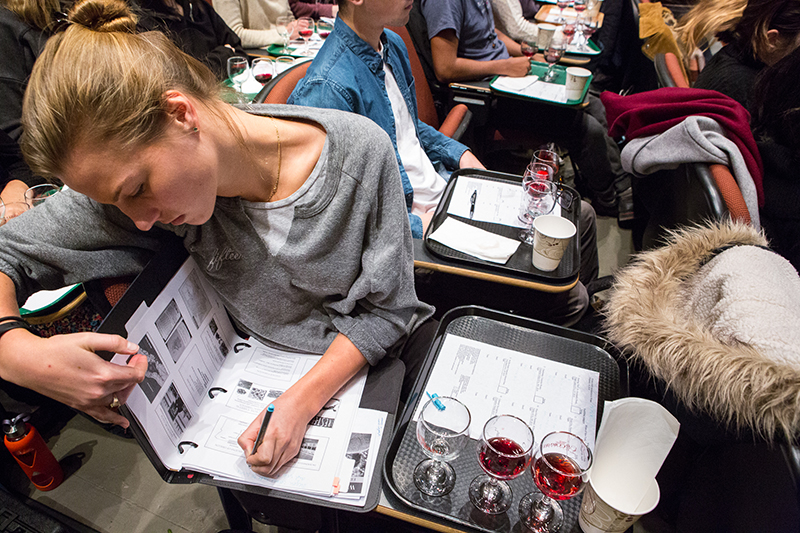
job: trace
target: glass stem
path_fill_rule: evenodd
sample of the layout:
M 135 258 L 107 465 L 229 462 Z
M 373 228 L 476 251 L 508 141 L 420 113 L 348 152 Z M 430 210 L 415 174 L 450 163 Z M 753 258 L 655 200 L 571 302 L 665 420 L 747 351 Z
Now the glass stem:
M 535 504 L 531 511 L 531 517 L 538 523 L 548 522 L 553 514 L 552 501 L 548 496 L 542 494 L 543 497 Z
M 441 461 L 435 460 L 430 466 L 428 470 L 428 474 L 429 480 L 434 484 L 440 484 L 443 477 L 444 471 L 444 465 Z
M 500 497 L 502 493 L 499 487 L 498 481 L 491 477 L 490 477 L 488 482 L 484 484 L 483 489 L 483 494 L 485 501 L 493 503 L 497 501 Z

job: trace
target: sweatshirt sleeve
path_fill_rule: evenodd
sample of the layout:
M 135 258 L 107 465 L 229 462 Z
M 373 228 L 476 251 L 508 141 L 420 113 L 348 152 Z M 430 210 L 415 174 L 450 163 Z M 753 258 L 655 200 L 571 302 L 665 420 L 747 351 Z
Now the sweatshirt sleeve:
M 362 179 L 362 199 L 369 202 L 365 223 L 366 232 L 361 240 L 361 269 L 345 298 L 328 306 L 334 326 L 358 348 L 370 364 L 374 365 L 386 355 L 420 323 L 431 315 L 433 309 L 417 299 L 414 286 L 412 239 L 395 156 L 388 135 L 375 125 L 363 133 L 369 136 L 370 142 L 351 143 L 365 146 L 361 154 L 349 154 L 348 158 L 355 157 L 362 162 L 354 174 L 362 176 L 375 176 L 374 180 Z
M 526 39 L 536 39 L 538 35 L 538 26 L 524 18 L 521 3 L 517 0 L 492 0 L 492 4 L 496 27 L 515 41 L 520 42 Z
M 305 16 L 317 19 L 321 17 L 333 18 L 333 5 L 331 4 L 316 3 L 312 1 L 311 2 L 300 0 L 289 0 L 289 5 L 292 12 L 295 17 L 298 18 Z
M 274 26 L 268 29 L 251 29 L 244 26 L 241 8 L 238 0 L 216 0 L 214 3 L 214 8 L 230 29 L 234 31 L 241 41 L 241 46 L 246 49 L 263 47 L 283 41 Z
M 139 231 L 128 218 L 115 208 L 99 204 L 80 194 L 70 190 L 64 190 L 40 205 L 12 219 L 0 229 L 0 271 L 10 277 L 15 284 L 18 303 L 22 304 L 30 294 L 42 289 L 53 289 L 95 279 L 135 274 L 141 271 L 168 234 L 165 230 L 156 229 L 146 232 Z

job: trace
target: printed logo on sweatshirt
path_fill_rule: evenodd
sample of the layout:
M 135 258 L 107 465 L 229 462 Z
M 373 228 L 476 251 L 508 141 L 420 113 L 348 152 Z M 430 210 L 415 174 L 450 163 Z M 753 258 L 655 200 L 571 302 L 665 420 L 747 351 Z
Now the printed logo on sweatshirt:
M 229 247 L 225 247 L 220 251 L 215 252 L 211 259 L 208 261 L 207 270 L 211 272 L 219 270 L 223 261 L 234 260 L 240 260 L 242 256 L 240 254 Z

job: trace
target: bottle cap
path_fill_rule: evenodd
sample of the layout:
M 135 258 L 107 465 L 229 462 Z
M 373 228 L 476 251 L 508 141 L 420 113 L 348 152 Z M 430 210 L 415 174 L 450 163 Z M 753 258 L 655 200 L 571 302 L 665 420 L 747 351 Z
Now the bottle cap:
M 30 418 L 25 414 L 20 414 L 11 419 L 6 419 L 2 421 L 2 425 L 3 431 L 9 441 L 16 441 L 22 439 L 27 433 L 26 421 Z

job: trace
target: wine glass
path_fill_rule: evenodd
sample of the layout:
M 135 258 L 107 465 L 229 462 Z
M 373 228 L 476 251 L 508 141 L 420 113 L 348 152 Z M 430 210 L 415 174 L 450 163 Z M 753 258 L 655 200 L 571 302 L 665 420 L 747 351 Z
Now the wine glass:
M 295 58 L 288 56 L 280 56 L 275 59 L 275 63 L 276 75 L 280 74 L 295 64 Z
M 558 175 L 561 163 L 561 158 L 557 153 L 551 150 L 539 149 L 533 153 L 532 164 L 537 162 L 546 164 L 552 166 L 553 170 L 553 178 L 555 179 Z
M 248 68 L 248 59 L 242 56 L 233 56 L 227 59 L 227 69 L 229 77 L 237 94 L 237 98 L 241 104 L 242 98 L 241 89 L 242 85 L 247 79 L 249 75 Z
M 587 19 L 582 22 L 581 26 L 581 30 L 583 37 L 581 44 L 579 46 L 580 51 L 588 52 L 592 49 L 588 46 L 589 40 L 594 33 L 596 32 L 597 28 L 597 21 L 593 19 Z
M 556 532 L 563 523 L 563 511 L 557 501 L 569 499 L 579 494 L 588 478 L 588 471 L 592 463 L 592 452 L 582 439 L 569 432 L 552 432 L 542 439 L 531 471 L 535 483 L 542 493 L 530 493 L 523 497 L 519 506 L 519 514 L 522 523 L 534 532 Z
M 43 202 L 61 190 L 61 187 L 53 184 L 39 184 L 41 185 L 36 185 L 27 189 L 24 195 L 26 204 L 31 208 L 35 207 Z
M 556 78 L 555 65 L 563 56 L 566 48 L 566 40 L 562 35 L 554 34 L 545 53 L 545 59 L 549 66 L 548 70 L 541 80 L 545 82 L 551 82 Z
M 275 76 L 275 63 L 271 59 L 265 58 L 256 58 L 253 62 L 251 67 L 254 78 L 263 86 Z
M 548 179 L 541 179 L 542 174 L 538 173 L 527 181 L 523 180 L 523 192 L 521 208 L 527 211 L 526 224 L 526 227 L 520 233 L 519 237 L 522 242 L 533 245 L 534 235 L 533 222 L 536 217 L 550 213 L 554 209 L 557 198 L 557 186 L 552 180 L 552 174 L 550 174 Z M 542 165 L 537 162 L 532 165 Z M 531 220 L 528 226 L 527 220 Z M 550 168 L 546 165 L 541 166 Z
M 305 45 L 303 54 L 306 55 L 308 54 L 310 45 L 309 40 L 312 35 L 313 35 L 315 27 L 313 19 L 309 17 L 299 17 L 296 23 L 299 34 Z
M 285 50 L 288 46 L 291 33 L 292 33 L 295 20 L 292 15 L 285 15 L 277 18 L 276 23 L 277 31 L 279 35 L 283 40 L 283 49 Z
M 566 42 L 566 45 L 570 44 L 572 41 L 576 32 L 576 21 L 567 21 L 561 28 L 561 32 Z
M 456 475 L 453 467 L 446 462 L 455 459 L 469 439 L 468 433 L 471 417 L 468 408 L 455 398 L 447 397 L 436 397 L 430 399 L 424 406 L 420 414 L 416 430 L 417 438 L 428 458 L 419 463 L 415 469 L 413 477 L 415 485 L 421 492 L 430 496 L 443 496 L 451 492 L 455 484 Z
M 559 17 L 557 21 L 559 23 L 565 23 L 564 10 L 565 8 L 569 7 L 571 0 L 557 0 L 556 5 L 560 10 Z
M 333 29 L 333 24 L 327 21 L 319 20 L 317 23 L 317 32 L 320 38 L 324 40 L 328 37 Z
M 497 415 L 488 420 L 484 426 L 477 450 L 480 467 L 487 473 L 478 476 L 471 482 L 468 493 L 470 500 L 477 509 L 491 515 L 500 514 L 506 511 L 512 503 L 512 491 L 506 480 L 510 480 L 520 475 L 527 467 L 530 462 L 534 439 L 533 433 L 525 422 L 513 415 Z

